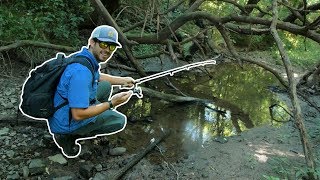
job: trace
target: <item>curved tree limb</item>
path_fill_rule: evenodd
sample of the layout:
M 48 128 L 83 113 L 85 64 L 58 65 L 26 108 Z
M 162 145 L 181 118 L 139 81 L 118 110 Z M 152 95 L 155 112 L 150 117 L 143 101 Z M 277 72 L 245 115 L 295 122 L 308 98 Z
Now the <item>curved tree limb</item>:
M 246 58 L 240 57 L 242 61 L 245 61 L 256 65 L 263 68 L 264 69 L 272 73 L 279 81 L 287 90 L 288 88 L 288 84 L 282 77 L 279 72 L 275 69 L 274 69 L 266 64 L 262 63 L 264 62 L 260 62 L 250 59 L 251 58 Z

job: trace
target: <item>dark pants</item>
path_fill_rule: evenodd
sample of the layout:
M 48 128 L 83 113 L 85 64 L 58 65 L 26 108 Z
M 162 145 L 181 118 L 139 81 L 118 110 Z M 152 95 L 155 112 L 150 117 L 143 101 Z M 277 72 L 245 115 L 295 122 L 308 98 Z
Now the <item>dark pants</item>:
M 126 123 L 126 116 L 119 112 L 115 110 L 107 110 L 102 113 L 98 115 L 95 122 L 91 122 L 85 126 L 82 127 L 78 129 L 71 133 L 71 134 L 76 135 L 78 135 L 82 137 L 93 137 L 97 135 L 103 135 L 113 133 L 115 133 L 121 130 L 125 127 Z M 107 102 L 109 98 L 111 91 L 111 85 L 109 82 L 103 81 L 104 82 L 99 82 L 97 92 L 97 100 L 100 102 Z

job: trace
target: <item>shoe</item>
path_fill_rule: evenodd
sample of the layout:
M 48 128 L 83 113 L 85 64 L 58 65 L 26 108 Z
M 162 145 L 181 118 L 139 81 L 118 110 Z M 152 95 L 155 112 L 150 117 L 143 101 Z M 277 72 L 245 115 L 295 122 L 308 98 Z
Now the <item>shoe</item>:
M 59 147 L 61 147 L 63 152 L 66 156 L 75 156 L 79 154 L 80 149 L 79 145 L 75 144 L 75 139 L 76 141 L 77 137 L 73 135 L 55 134 L 54 133 L 54 137 Z

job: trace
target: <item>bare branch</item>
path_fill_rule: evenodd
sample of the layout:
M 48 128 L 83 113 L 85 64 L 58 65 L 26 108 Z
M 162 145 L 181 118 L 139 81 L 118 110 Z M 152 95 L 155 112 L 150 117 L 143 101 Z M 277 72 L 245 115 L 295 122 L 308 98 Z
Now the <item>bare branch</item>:
M 297 12 L 302 13 L 304 11 L 308 13 L 313 12 L 320 9 L 320 3 L 316 3 L 312 5 L 311 5 L 306 8 L 306 10 L 302 9 L 304 8 L 297 9 L 290 7 L 294 10 L 299 11 Z M 287 22 L 293 22 L 295 21 L 297 17 L 293 14 L 292 14 L 288 16 L 282 21 Z
M 187 0 L 182 0 L 180 1 L 165 11 L 166 12 L 160 13 L 157 15 L 164 15 L 174 10 L 179 6 Z M 144 20 L 143 20 L 139 22 L 138 22 L 131 26 L 123 29 L 123 32 L 127 32 L 131 30 L 144 24 Z M 158 14 L 155 14 L 153 15 L 155 16 Z
M 277 0 L 273 0 L 273 17 L 272 22 L 270 28 L 271 33 L 273 36 L 275 40 L 282 58 L 282 61 L 285 67 L 288 78 L 289 84 L 289 94 L 294 110 L 294 114 L 295 124 L 296 124 L 298 128 L 300 133 L 301 143 L 302 143 L 306 161 L 309 168 L 311 168 L 314 173 L 315 171 L 315 162 L 314 157 L 310 143 L 308 141 L 307 134 L 303 121 L 302 113 L 301 112 L 301 108 L 299 104 L 297 95 L 296 82 L 293 75 L 293 71 L 291 63 L 286 52 L 284 48 L 284 46 L 278 34 L 276 29 L 277 27 L 278 15 L 277 4 Z M 314 179 L 314 174 L 310 173 L 311 178 Z
M 140 43 L 151 44 L 158 44 L 162 43 L 168 38 L 172 31 L 175 31 L 187 22 L 192 20 L 201 19 L 205 19 L 211 22 L 212 25 L 223 24 L 234 21 L 237 22 L 254 24 L 258 24 L 267 26 L 271 26 L 271 20 L 255 17 L 242 16 L 236 15 L 232 15 L 220 18 L 209 13 L 205 12 L 201 12 L 193 12 L 184 14 L 180 16 L 173 21 L 166 27 L 161 30 L 158 34 L 152 34 L 141 37 L 133 36 L 128 36 L 128 38 L 135 41 Z M 283 22 L 277 22 L 277 28 L 296 34 L 302 35 L 307 37 L 319 43 L 320 43 L 320 34 L 313 30 L 305 30 L 305 28 L 291 23 Z
M 269 28 L 262 28 L 264 27 L 259 28 L 255 28 L 250 25 L 239 25 L 231 23 L 226 23 L 225 26 L 227 29 L 231 29 L 231 30 L 240 34 L 251 35 L 256 35 L 269 34 L 270 32 Z
M 69 52 L 76 51 L 76 48 L 67 46 L 59 45 L 48 43 L 41 42 L 37 41 L 25 40 L 19 40 L 9 45 L 3 46 L 0 47 L 0 52 L 18 48 L 20 47 L 29 46 L 33 46 L 45 48 L 52 49 L 60 51 L 65 51 Z
M 289 9 L 292 14 L 302 22 L 305 23 L 305 19 L 300 13 L 297 9 L 295 9 L 288 5 L 288 3 L 284 2 L 279 2 Z

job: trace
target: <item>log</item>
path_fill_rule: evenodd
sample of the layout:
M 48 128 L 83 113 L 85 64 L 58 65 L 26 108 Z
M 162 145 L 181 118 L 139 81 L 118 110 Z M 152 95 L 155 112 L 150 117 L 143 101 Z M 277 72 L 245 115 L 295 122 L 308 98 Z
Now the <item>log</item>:
M 144 157 L 158 144 L 162 141 L 168 136 L 169 136 L 170 132 L 171 131 L 167 131 L 163 133 L 161 137 L 160 137 L 152 143 L 147 146 L 144 150 L 137 155 L 128 163 L 112 177 L 109 179 L 115 180 L 119 179 L 131 168 L 136 164 Z

